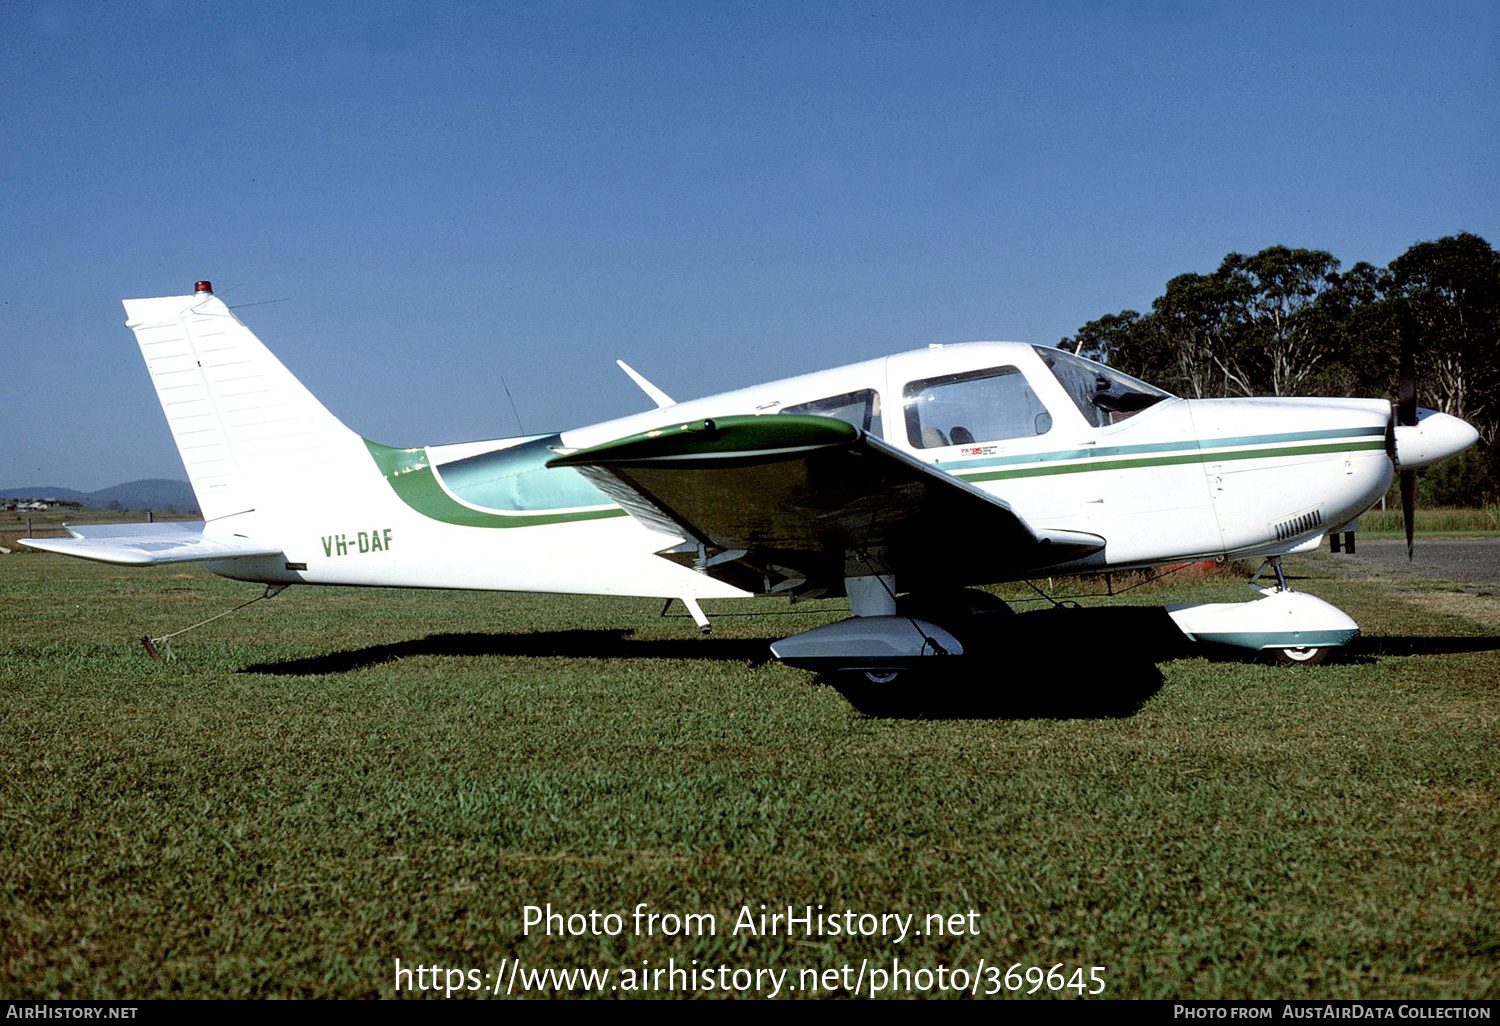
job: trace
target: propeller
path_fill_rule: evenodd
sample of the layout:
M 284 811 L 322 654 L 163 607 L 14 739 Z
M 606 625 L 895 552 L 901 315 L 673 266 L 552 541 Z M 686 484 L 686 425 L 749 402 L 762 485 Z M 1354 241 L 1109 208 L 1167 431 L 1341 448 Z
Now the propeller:
M 1414 427 L 1418 424 L 1414 346 L 1413 342 L 1414 328 L 1412 313 L 1407 309 L 1404 314 L 1400 328 L 1400 359 L 1397 398 L 1394 411 L 1394 426 Z M 1398 462 L 1401 501 L 1408 559 L 1412 562 L 1414 555 L 1415 473 L 1413 469 L 1400 467 Z M 1389 434 L 1393 442 L 1395 433 L 1393 428 Z
M 1409 308 L 1402 311 L 1398 325 L 1400 357 L 1396 400 L 1392 405 L 1386 436 L 1387 451 L 1398 473 L 1408 559 L 1414 558 L 1415 501 L 1415 471 L 1461 453 L 1478 441 L 1478 431 L 1460 418 L 1431 409 L 1417 407 L 1415 361 L 1416 322 Z

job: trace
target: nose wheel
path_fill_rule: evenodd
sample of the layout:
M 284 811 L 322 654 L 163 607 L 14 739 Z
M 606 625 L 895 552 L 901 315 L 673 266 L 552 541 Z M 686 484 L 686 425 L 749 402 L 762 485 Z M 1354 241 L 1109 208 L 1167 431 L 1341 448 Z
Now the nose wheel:
M 1276 664 L 1284 666 L 1307 666 L 1320 665 L 1326 662 L 1333 650 L 1332 646 L 1299 646 L 1267 649 Z M 1273 570 L 1277 581 L 1277 586 L 1273 591 L 1285 594 L 1291 591 L 1286 579 L 1280 555 L 1267 558 L 1250 580 L 1250 588 L 1271 593 L 1268 589 L 1257 589 L 1257 582 L 1268 567 Z
M 1332 651 L 1332 647 L 1300 647 L 1296 648 L 1283 648 L 1271 650 L 1278 665 L 1321 665 L 1327 660 Z

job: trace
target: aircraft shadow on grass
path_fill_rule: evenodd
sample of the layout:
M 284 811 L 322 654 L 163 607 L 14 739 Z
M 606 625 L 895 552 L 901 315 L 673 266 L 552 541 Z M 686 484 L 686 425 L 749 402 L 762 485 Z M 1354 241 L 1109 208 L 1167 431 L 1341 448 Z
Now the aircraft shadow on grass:
M 1339 662 L 1356 663 L 1372 662 L 1375 656 L 1407 656 L 1457 654 L 1500 651 L 1500 636 L 1464 637 L 1404 636 L 1373 636 L 1357 638 L 1346 647 Z
M 686 638 L 682 639 L 634 639 L 632 629 L 581 629 L 519 633 L 449 633 L 323 655 L 246 666 L 239 672 L 289 676 L 319 675 L 347 672 L 415 656 L 509 656 L 596 659 L 685 659 L 743 662 L 756 666 L 773 661 L 769 646 L 773 639 Z
M 927 687 L 909 678 L 890 688 L 878 688 L 858 673 L 817 675 L 813 680 L 841 692 L 859 712 L 885 718 L 979 718 L 1013 720 L 1040 718 L 1124 718 L 1137 713 L 1164 685 L 1158 663 L 1192 656 L 1241 663 L 1255 657 L 1244 649 L 1197 645 L 1185 638 L 1162 606 L 1073 607 L 1033 610 L 991 621 L 983 636 L 972 640 L 967 667 L 945 667 L 940 680 Z M 312 676 L 341 673 L 421 655 L 511 655 L 546 658 L 663 658 L 763 665 L 772 660 L 769 637 L 682 637 L 678 639 L 637 639 L 627 627 L 610 630 L 547 630 L 528 633 L 449 633 L 245 667 L 239 672 L 284 676 Z M 1434 655 L 1500 651 L 1500 637 L 1391 637 L 1361 637 L 1337 655 L 1341 664 L 1369 664 L 1382 655 Z
M 923 687 L 920 680 L 896 691 L 884 691 L 860 675 L 820 676 L 819 680 L 841 691 L 854 707 L 867 715 L 894 718 L 961 719 L 1112 719 L 1132 716 L 1161 689 L 1164 679 L 1156 663 L 1193 654 L 1192 648 L 1162 607 L 1110 607 L 1088 608 L 1058 606 L 990 620 L 983 631 L 966 642 L 971 660 L 965 668 L 943 671 L 940 686 Z
M 944 719 L 1107 719 L 1133 716 L 1165 683 L 1157 664 L 1181 658 L 1204 657 L 1214 661 L 1247 662 L 1256 656 L 1241 649 L 1194 645 L 1184 637 L 1162 607 L 1117 607 L 1061 607 L 1029 611 L 990 622 L 982 637 L 972 638 L 966 667 L 945 666 L 939 680 L 925 687 L 921 677 L 896 682 L 896 687 L 880 688 L 860 674 L 819 674 L 814 681 L 840 691 L 858 711 L 877 717 Z M 306 676 L 343 673 L 416 656 L 495 656 L 596 659 L 655 659 L 736 662 L 755 667 L 771 662 L 770 638 L 735 639 L 717 638 L 637 639 L 629 628 L 502 633 L 449 633 L 321 655 L 249 665 L 239 672 L 284 676 Z M 1500 651 L 1500 637 L 1362 637 L 1338 655 L 1337 662 L 1359 665 L 1379 657 Z
M 948 676 L 939 689 L 908 688 L 904 693 L 882 694 L 855 677 L 820 676 L 819 681 L 839 689 L 861 713 L 889 718 L 970 719 L 1116 719 L 1134 716 L 1165 683 L 1157 664 L 1189 657 L 1232 663 L 1264 662 L 1270 657 L 1239 648 L 1193 643 L 1184 638 L 1161 607 L 1042 610 L 1011 618 L 1014 628 L 999 644 L 1010 644 L 1011 656 L 982 659 L 970 670 Z M 1361 638 L 1335 653 L 1330 661 L 1339 665 L 1372 665 L 1380 655 L 1397 657 L 1500 651 L 1500 637 L 1433 637 L 1395 636 Z
M 1159 690 L 1164 679 L 1154 663 L 1192 653 L 1191 648 L 1161 607 L 1113 607 L 1092 609 L 1062 608 L 1026 612 L 1002 620 L 973 649 L 972 670 L 946 666 L 936 686 L 903 686 L 884 695 L 855 694 L 862 675 L 850 678 L 819 675 L 815 680 L 841 691 L 859 711 L 878 716 L 934 718 L 1113 718 L 1131 715 Z M 771 662 L 770 638 L 742 639 L 709 638 L 639 639 L 624 628 L 513 633 L 448 633 L 345 651 L 245 666 L 240 672 L 284 676 L 306 676 L 343 673 L 416 656 L 496 656 L 698 660 L 746 663 L 752 667 Z

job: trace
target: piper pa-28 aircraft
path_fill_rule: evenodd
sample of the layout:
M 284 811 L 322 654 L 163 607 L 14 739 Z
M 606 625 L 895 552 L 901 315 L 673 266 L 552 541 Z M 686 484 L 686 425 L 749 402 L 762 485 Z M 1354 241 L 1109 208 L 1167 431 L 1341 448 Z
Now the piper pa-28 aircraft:
M 644 596 L 681 600 L 706 630 L 699 599 L 845 596 L 851 617 L 774 642 L 772 652 L 786 663 L 892 687 L 962 656 L 999 601 L 972 586 L 1003 581 L 1102 573 L 1191 561 L 1265 558 L 1277 580 L 1250 601 L 1167 608 L 1187 639 L 1274 652 L 1286 661 L 1316 662 L 1359 632 L 1341 610 L 1286 585 L 1279 558 L 1317 547 L 1325 533 L 1347 531 L 1402 471 L 1410 531 L 1410 471 L 1456 454 L 1478 439 L 1470 424 L 1416 406 L 1409 359 L 1404 360 L 1401 401 L 1318 397 L 1183 400 L 1108 367 L 1057 349 L 1007 341 L 936 346 L 678 403 L 622 363 L 657 408 L 563 433 L 398 449 L 363 439 L 333 416 L 201 281 L 194 295 L 125 301 L 125 309 L 200 505 L 203 522 L 70 527 L 71 538 L 28 540 L 35 549 L 136 566 L 202 560 L 213 573 L 278 589 L 296 583 Z

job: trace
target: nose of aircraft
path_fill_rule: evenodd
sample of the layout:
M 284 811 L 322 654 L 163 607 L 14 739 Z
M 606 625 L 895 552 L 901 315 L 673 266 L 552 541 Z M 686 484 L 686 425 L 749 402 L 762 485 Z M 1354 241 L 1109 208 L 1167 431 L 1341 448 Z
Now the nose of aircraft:
M 1397 462 L 1402 470 L 1422 468 L 1462 452 L 1478 440 L 1478 431 L 1465 421 L 1447 414 L 1419 407 L 1417 411 L 1418 424 L 1407 426 L 1399 425 L 1395 426 L 1395 445 Z

